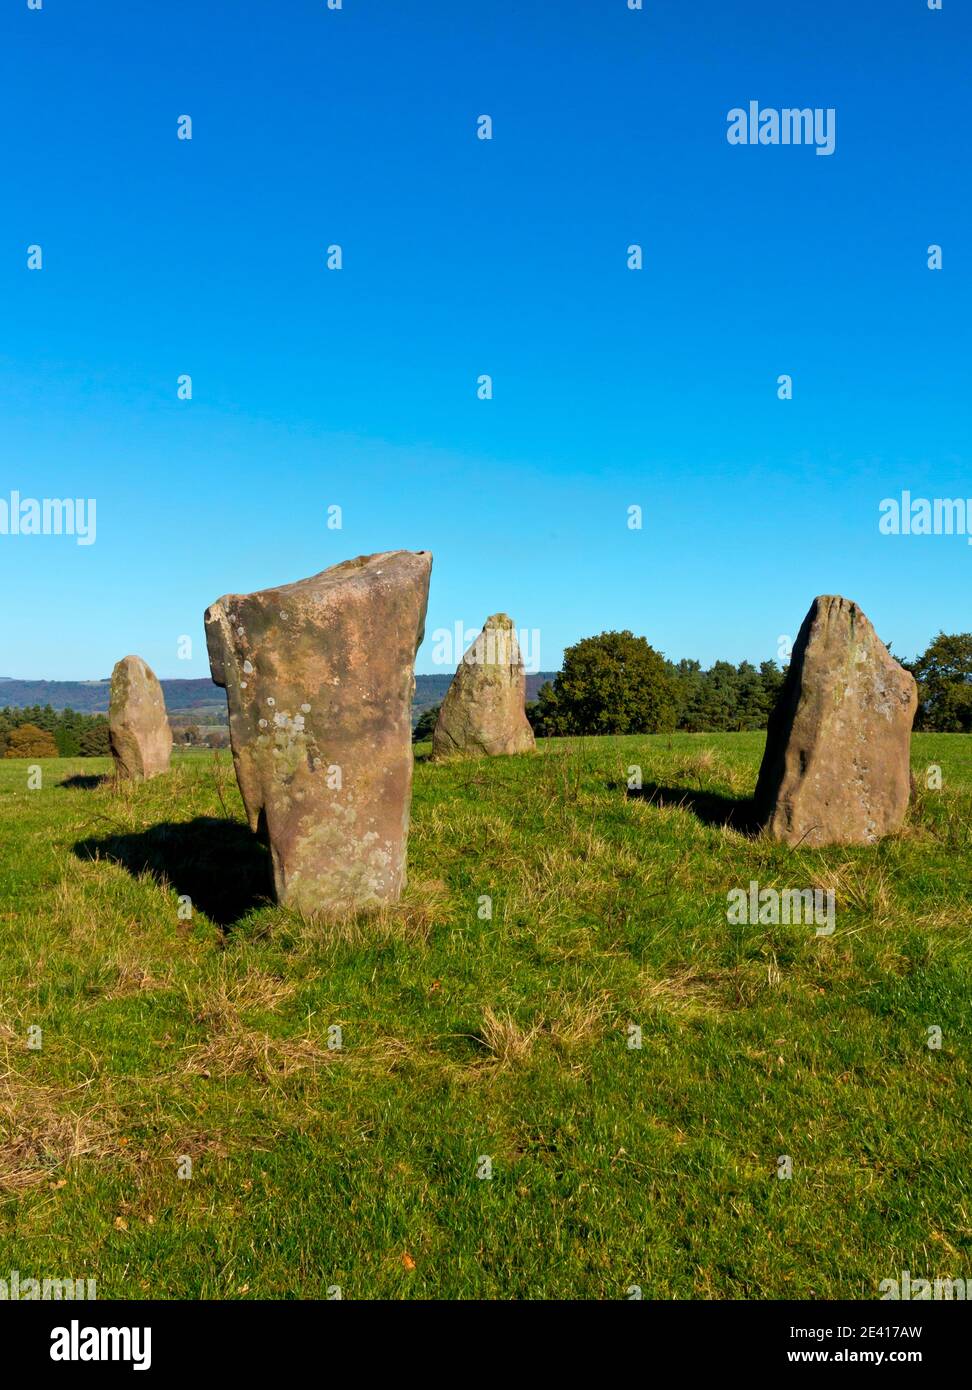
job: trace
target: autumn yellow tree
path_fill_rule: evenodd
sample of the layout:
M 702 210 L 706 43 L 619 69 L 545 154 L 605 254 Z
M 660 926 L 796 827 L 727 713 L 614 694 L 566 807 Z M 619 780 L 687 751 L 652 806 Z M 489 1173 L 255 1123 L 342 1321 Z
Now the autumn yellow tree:
M 9 758 L 44 757 L 58 757 L 58 750 L 54 735 L 28 722 L 11 730 L 7 735 L 5 756 Z

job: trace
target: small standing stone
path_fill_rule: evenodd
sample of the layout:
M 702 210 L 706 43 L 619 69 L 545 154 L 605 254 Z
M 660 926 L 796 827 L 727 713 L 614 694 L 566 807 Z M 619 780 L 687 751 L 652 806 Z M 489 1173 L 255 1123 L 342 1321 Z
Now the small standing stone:
M 109 739 L 116 772 L 119 777 L 136 780 L 147 779 L 168 771 L 173 740 L 161 685 L 150 667 L 139 656 L 129 655 L 116 663 L 111 676 L 109 710 Z
M 858 844 L 874 842 L 900 826 L 907 810 L 910 790 L 910 734 L 918 702 L 915 679 L 894 660 L 861 610 L 852 602 L 836 595 L 816 597 L 799 633 L 781 694 L 769 722 L 766 746 L 755 795 L 756 807 L 770 837 L 793 845 Z
M 433 735 L 433 757 L 439 759 L 460 755 L 475 756 L 512 754 L 533 751 L 536 739 L 525 713 L 526 678 L 513 620 L 503 613 L 489 617 L 482 631 L 463 657 L 441 707 Z
M 355 558 L 298 582 L 250 594 L 223 596 L 206 611 L 205 619 L 212 676 L 227 691 L 231 742 L 237 776 L 251 829 L 265 831 L 270 846 L 277 900 L 304 912 L 334 919 L 397 900 L 404 885 L 412 777 L 411 714 L 416 650 L 423 637 L 432 559 L 429 553 L 400 550 Z

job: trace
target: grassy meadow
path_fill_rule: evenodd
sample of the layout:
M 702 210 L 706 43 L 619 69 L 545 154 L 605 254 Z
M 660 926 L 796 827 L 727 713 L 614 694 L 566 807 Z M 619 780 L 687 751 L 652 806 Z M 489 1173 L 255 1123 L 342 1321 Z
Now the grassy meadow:
M 789 850 L 752 836 L 745 818 L 764 739 L 760 734 L 544 740 L 534 756 L 432 765 L 418 747 L 406 896 L 398 909 L 329 929 L 266 903 L 265 853 L 247 831 L 229 755 L 177 753 L 170 774 L 142 786 L 115 786 L 106 759 L 43 762 L 43 787 L 29 791 L 27 761 L 0 761 L 0 1276 L 96 1278 L 99 1297 L 231 1298 L 354 1298 L 623 1299 L 634 1285 L 648 1298 L 875 1298 L 882 1277 L 972 1277 L 972 737 L 916 734 L 912 759 L 919 787 L 904 832 L 872 849 Z M 777 888 L 833 888 L 837 930 L 727 923 L 726 892 L 754 881 Z M 625 788 L 630 765 L 642 766 L 643 794 Z M 943 789 L 926 790 L 925 768 L 941 765 Z M 792 1159 L 792 1178 L 777 1177 L 779 1156 Z

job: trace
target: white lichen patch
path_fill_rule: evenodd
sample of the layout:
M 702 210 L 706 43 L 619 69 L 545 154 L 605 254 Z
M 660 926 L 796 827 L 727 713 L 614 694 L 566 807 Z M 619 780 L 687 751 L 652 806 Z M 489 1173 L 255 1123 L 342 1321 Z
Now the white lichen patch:
M 309 747 L 303 714 L 292 715 L 287 709 L 275 710 L 271 722 L 264 718 L 259 721 L 260 728 L 268 731 L 258 735 L 258 743 L 265 751 L 269 750 L 272 756 L 274 778 L 288 781 L 302 772 L 305 776 L 316 765 L 313 756 L 313 743 Z

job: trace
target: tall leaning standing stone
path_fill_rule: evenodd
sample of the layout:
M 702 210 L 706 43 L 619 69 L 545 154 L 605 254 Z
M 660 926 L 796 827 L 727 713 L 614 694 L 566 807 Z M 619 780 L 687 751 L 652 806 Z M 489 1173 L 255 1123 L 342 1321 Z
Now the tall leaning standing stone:
M 109 709 L 109 738 L 116 774 L 124 779 L 143 780 L 168 771 L 173 740 L 167 717 L 162 687 L 151 669 L 139 656 L 129 655 L 117 662 L 111 675 Z
M 270 846 L 277 899 L 282 903 L 330 919 L 397 900 L 404 885 L 412 777 L 411 714 L 416 650 L 423 637 L 432 559 L 428 552 L 397 551 L 355 558 L 299 582 L 251 594 L 224 596 L 204 614 L 213 681 L 226 688 L 234 764 L 251 829 L 265 832 Z
M 521 753 L 535 749 L 535 738 L 525 713 L 525 673 L 513 621 L 505 614 L 497 614 L 488 618 L 482 631 L 463 657 L 441 707 L 433 735 L 433 757 L 440 758 L 461 755 L 481 756 Z
M 840 596 L 816 597 L 799 633 L 777 706 L 770 718 L 766 746 L 756 790 L 756 808 L 770 837 L 792 845 L 869 844 L 899 827 L 907 810 L 910 788 L 910 734 L 918 701 L 914 678 L 893 659 L 860 608 Z

